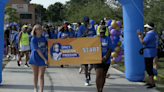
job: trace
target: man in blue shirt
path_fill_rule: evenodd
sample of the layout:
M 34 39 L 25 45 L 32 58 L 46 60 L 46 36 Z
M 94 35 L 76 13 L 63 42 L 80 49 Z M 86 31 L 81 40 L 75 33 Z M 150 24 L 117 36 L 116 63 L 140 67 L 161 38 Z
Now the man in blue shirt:
M 145 64 L 146 70 L 149 76 L 149 79 L 148 84 L 144 85 L 149 87 L 146 88 L 154 88 L 155 86 L 153 76 L 154 78 L 153 67 L 153 60 L 155 56 L 156 58 L 157 54 L 157 49 L 159 42 L 158 43 L 159 38 L 157 32 L 153 30 L 154 26 L 154 23 L 150 23 L 152 22 L 149 23 L 145 25 L 144 26 L 148 32 L 146 34 L 144 38 L 143 39 L 143 35 L 142 32 L 138 30 L 137 33 L 140 41 L 144 48 L 143 52 L 145 61 Z
M 96 31 L 94 27 L 94 25 L 93 27 L 90 23 L 89 25 L 89 18 L 90 17 L 87 16 L 83 17 L 83 19 L 84 25 L 81 25 L 78 30 L 77 34 L 77 38 L 82 37 L 94 37 L 92 36 L 96 35 Z M 92 70 L 93 66 L 93 64 L 91 65 L 89 71 L 88 70 L 88 64 L 83 65 L 85 66 L 85 74 L 86 80 L 85 85 L 88 86 L 89 85 L 89 81 L 91 77 L 90 76 L 90 71 Z

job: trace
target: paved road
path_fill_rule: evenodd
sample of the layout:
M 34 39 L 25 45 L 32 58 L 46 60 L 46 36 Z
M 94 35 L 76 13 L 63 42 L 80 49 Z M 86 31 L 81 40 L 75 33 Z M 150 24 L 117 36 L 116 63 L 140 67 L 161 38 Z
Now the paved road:
M 90 84 L 91 82 L 91 86 L 85 86 L 84 83 L 85 81 L 84 74 L 78 74 L 78 70 L 79 66 L 77 65 L 71 65 L 71 66 L 63 68 L 61 68 L 58 66 L 51 66 L 51 67 L 46 69 L 45 78 L 45 87 L 44 92 L 96 92 L 95 77 L 95 73 L 93 69 L 92 74 L 91 76 L 92 78 Z M 33 92 L 33 74 L 31 68 L 26 68 L 22 66 L 17 68 L 16 61 L 12 61 L 10 62 L 9 62 L 3 71 L 3 81 L 0 85 L 0 92 Z M 155 90 L 150 89 L 148 90 L 144 87 L 142 83 L 130 82 L 124 78 L 124 74 L 112 68 L 111 67 L 109 71 L 111 75 L 107 80 L 106 83 L 104 90 L 104 92 L 160 92 Z

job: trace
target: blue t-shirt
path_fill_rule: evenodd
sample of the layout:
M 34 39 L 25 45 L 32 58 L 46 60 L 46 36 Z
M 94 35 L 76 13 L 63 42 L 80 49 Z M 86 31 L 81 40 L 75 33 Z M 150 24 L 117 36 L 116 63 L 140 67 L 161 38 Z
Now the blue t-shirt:
M 155 48 L 159 46 L 159 38 L 157 32 L 156 32 L 152 30 L 148 32 L 147 31 L 145 38 L 144 36 L 143 42 L 147 45 L 143 45 L 144 48 L 147 47 L 154 47 L 152 48 L 148 48 L 144 49 L 144 52 L 143 50 L 144 54 L 144 57 L 148 58 L 152 57 L 156 57 L 157 55 L 157 48 Z
M 51 38 L 49 39 L 57 39 L 57 35 L 55 33 L 51 32 L 50 31 L 50 36 Z
M 69 37 L 75 37 L 75 33 L 72 29 L 69 33 Z
M 18 40 L 19 32 L 16 32 L 13 36 L 12 40 L 14 40 L 14 43 L 17 44 L 18 44 Z
M 9 31 L 10 35 L 9 33 L 9 39 L 12 40 L 13 39 L 13 35 L 18 32 L 16 31 L 18 30 L 11 30 Z
M 47 39 L 46 40 L 50 39 L 49 36 L 48 32 L 44 31 L 42 35 L 43 36 Z
M 41 52 L 46 59 L 47 59 L 47 53 L 46 44 L 46 40 L 44 36 L 42 36 L 39 38 L 38 38 L 34 36 L 31 38 L 31 45 L 30 43 L 31 47 L 31 52 L 29 62 L 29 64 L 33 64 L 38 66 L 42 66 L 46 64 L 45 63 L 44 61 L 39 55 L 36 51 L 36 50 L 40 49 Z
M 62 31 L 58 32 L 58 38 L 62 38 L 63 39 L 69 37 L 69 32 L 68 31 L 60 32 Z
M 77 35 L 77 37 L 81 37 L 82 34 L 86 31 L 86 27 L 83 25 L 81 25 L 78 30 Z M 94 27 L 93 25 L 91 29 L 90 28 L 88 34 L 84 37 L 94 37 L 92 36 L 96 35 L 96 31 Z
M 103 38 L 100 37 L 101 45 L 102 58 L 105 56 L 108 51 L 108 49 L 112 49 L 112 42 L 110 38 L 111 37 L 106 36 Z M 105 63 L 108 64 L 110 64 L 111 60 L 110 62 L 110 55 L 108 59 Z M 93 37 L 95 37 L 99 36 L 97 35 L 95 36 Z

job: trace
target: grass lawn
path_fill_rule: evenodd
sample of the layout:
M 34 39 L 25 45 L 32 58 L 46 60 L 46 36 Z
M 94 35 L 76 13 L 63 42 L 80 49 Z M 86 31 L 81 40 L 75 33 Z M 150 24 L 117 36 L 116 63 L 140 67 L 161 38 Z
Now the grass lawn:
M 3 63 L 2 67 L 4 68 L 6 65 L 11 59 L 9 57 L 9 59 L 5 57 L 3 57 Z
M 164 76 L 164 58 L 161 58 L 159 59 L 157 65 L 158 63 L 158 73 Z M 157 88 L 159 91 L 164 92 L 164 79 L 160 79 L 162 80 L 155 81 Z M 120 65 L 118 67 L 114 67 L 117 69 L 123 72 L 124 72 L 124 61 L 122 61 L 116 64 Z M 147 81 L 147 74 L 145 74 L 145 77 L 144 81 Z

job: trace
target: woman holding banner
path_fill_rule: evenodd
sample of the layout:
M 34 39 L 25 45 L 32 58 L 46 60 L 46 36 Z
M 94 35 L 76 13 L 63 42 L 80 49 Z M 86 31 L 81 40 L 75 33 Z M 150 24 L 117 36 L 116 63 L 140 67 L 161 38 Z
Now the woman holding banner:
M 111 60 L 110 62 L 110 57 L 112 49 L 112 43 L 110 37 L 105 36 L 106 28 L 105 26 L 100 26 L 100 31 L 99 29 L 100 35 L 99 35 L 101 43 L 102 58 L 101 62 L 103 63 L 99 64 L 94 64 L 94 67 L 96 71 L 96 80 L 97 92 L 103 92 L 103 88 L 105 83 L 107 71 L 108 71 L 110 64 Z
M 29 61 L 29 65 L 30 63 L 33 71 L 33 76 L 34 88 L 34 92 L 38 92 L 37 90 L 38 76 L 39 78 L 40 83 L 39 86 L 40 92 L 43 92 L 44 82 L 44 76 L 46 65 L 48 65 L 47 54 L 46 56 L 47 51 L 46 46 L 47 45 L 46 42 L 46 38 L 43 36 L 42 35 L 43 32 L 41 26 L 39 25 L 35 25 L 33 29 L 31 34 L 33 37 L 31 39 L 31 52 Z
M 63 25 L 59 33 L 58 34 L 58 39 L 63 39 L 71 37 L 70 36 L 69 30 L 68 29 L 67 24 L 63 24 Z M 65 66 L 61 65 L 62 68 Z

